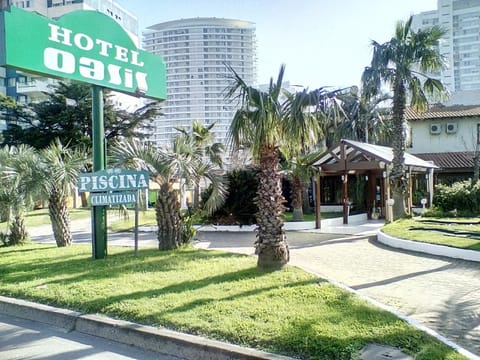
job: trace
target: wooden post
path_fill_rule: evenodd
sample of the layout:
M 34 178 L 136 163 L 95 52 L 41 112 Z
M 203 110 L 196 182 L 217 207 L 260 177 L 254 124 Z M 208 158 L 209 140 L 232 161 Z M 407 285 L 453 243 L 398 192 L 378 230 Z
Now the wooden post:
M 320 184 L 321 176 L 317 174 L 315 182 L 315 217 L 316 229 L 320 229 L 321 227 L 321 188 Z
M 413 208 L 413 185 L 411 169 L 409 166 L 408 171 L 408 179 L 407 177 L 408 185 L 408 192 L 409 190 L 408 197 L 408 211 L 410 215 L 414 215 L 412 214 Z
M 343 176 L 342 174 L 343 192 L 343 224 L 348 224 L 348 173 L 345 171 Z

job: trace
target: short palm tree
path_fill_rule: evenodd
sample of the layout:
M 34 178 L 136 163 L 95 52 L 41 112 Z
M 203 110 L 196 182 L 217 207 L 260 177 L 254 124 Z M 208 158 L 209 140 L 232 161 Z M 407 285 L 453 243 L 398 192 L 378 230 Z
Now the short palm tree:
M 437 79 L 432 78 L 427 74 L 443 68 L 443 59 L 438 50 L 438 44 L 445 31 L 438 26 L 416 31 L 412 30 L 412 17 L 406 22 L 397 22 L 394 38 L 382 44 L 372 41 L 373 53 L 371 65 L 365 69 L 362 76 L 363 88 L 368 96 L 377 95 L 384 83 L 390 84 L 393 95 L 393 106 L 392 110 L 393 130 L 392 142 L 393 152 L 393 166 L 390 176 L 390 182 L 394 201 L 393 212 L 393 220 L 400 218 L 406 214 L 405 197 L 407 182 L 405 174 L 404 157 L 406 142 L 406 128 L 405 111 L 408 96 L 410 100 L 410 105 L 420 111 L 424 110 L 428 104 L 427 95 L 441 95 L 444 90 L 442 83 Z
M 318 169 L 312 165 L 313 163 L 323 151 L 323 149 L 310 152 L 305 155 L 298 156 L 284 163 L 284 170 L 291 184 L 291 203 L 293 210 L 293 215 L 292 217 L 293 221 L 303 221 L 304 219 L 303 213 L 304 195 L 310 179 L 318 173 Z
M 85 152 L 64 147 L 58 139 L 51 143 L 48 147 L 40 151 L 40 157 L 44 166 L 42 181 L 44 192 L 48 199 L 48 208 L 54 236 L 58 247 L 64 247 L 72 244 L 72 235 L 70 225 L 70 218 L 67 200 L 74 190 L 80 170 L 84 167 L 85 159 Z
M 200 204 L 200 182 L 201 174 L 205 164 L 209 164 L 218 167 L 220 170 L 223 166 L 222 155 L 225 149 L 224 144 L 214 142 L 214 137 L 211 131 L 215 124 L 211 124 L 206 126 L 197 121 L 193 121 L 192 128 L 190 132 L 182 128 L 176 128 L 181 133 L 176 138 L 174 144 L 174 152 L 182 152 L 180 149 L 182 146 L 185 151 L 188 147 L 197 154 L 196 155 L 203 159 L 198 164 L 199 166 L 197 170 L 198 176 L 193 182 L 194 187 L 193 202 L 193 206 L 196 210 Z
M 150 175 L 150 180 L 155 182 L 160 186 L 155 206 L 158 229 L 158 241 L 160 250 L 170 250 L 178 248 L 192 240 L 192 232 L 182 215 L 180 205 L 180 192 L 177 186 L 183 178 L 188 183 L 199 177 L 199 166 L 202 162 L 202 158 L 196 150 L 196 146 L 193 142 L 181 141 L 174 146 L 175 151 L 168 151 L 156 148 L 155 146 L 131 139 L 127 139 L 121 142 L 117 142 L 112 148 L 110 152 L 113 164 L 117 166 L 149 171 Z M 204 205 L 206 212 L 211 213 L 219 207 L 225 198 L 226 188 L 222 176 L 218 174 L 210 164 L 202 167 L 201 176 L 207 179 L 212 185 L 212 190 L 209 197 Z
M 282 85 L 285 67 L 282 65 L 276 80 L 271 79 L 267 90 L 263 91 L 249 85 L 230 67 L 232 75 L 232 83 L 227 93 L 227 97 L 233 101 L 238 100 L 240 107 L 235 114 L 230 127 L 230 137 L 234 151 L 244 147 L 248 147 L 259 167 L 259 184 L 255 201 L 259 211 L 256 215 L 257 228 L 256 252 L 258 256 L 258 267 L 263 268 L 280 268 L 289 262 L 289 250 L 284 227 L 285 200 L 282 194 L 280 160 L 279 152 L 281 147 L 286 152 L 316 143 L 318 139 L 320 128 L 318 121 L 312 116 L 289 116 L 285 109 Z M 303 114 L 302 101 L 295 102 L 298 107 L 289 107 L 292 115 L 296 110 Z
M 21 145 L 17 147 L 13 146 L 5 146 L 0 149 L 0 205 L 5 209 L 7 221 L 9 228 L 8 242 L 11 246 L 23 243 L 27 241 L 29 237 L 24 220 L 24 215 L 26 211 L 32 208 L 34 201 L 40 193 L 41 189 L 38 179 L 41 172 L 39 158 L 35 149 L 26 145 Z

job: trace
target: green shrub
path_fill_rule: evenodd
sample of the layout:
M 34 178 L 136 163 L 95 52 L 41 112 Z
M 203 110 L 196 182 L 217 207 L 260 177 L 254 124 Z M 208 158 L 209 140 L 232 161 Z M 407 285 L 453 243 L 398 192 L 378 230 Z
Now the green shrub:
M 253 200 L 256 195 L 258 184 L 257 174 L 259 170 L 252 168 L 234 170 L 227 173 L 228 183 L 228 195 L 224 205 L 209 217 L 208 221 L 216 224 L 235 225 L 248 225 L 256 223 L 255 216 L 258 210 Z M 205 199 L 209 189 L 202 194 L 202 200 Z
M 471 216 L 480 213 L 480 182 L 472 186 L 470 181 L 462 181 L 447 185 L 440 184 L 436 186 L 433 203 L 439 210 L 445 213 L 450 212 L 449 216 L 453 215 L 466 216 Z

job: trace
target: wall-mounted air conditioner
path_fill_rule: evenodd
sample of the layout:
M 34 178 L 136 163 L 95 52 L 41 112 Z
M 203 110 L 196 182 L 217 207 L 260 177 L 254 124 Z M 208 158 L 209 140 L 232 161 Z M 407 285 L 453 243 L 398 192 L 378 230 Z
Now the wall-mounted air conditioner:
M 442 128 L 441 124 L 430 124 L 430 133 L 436 135 L 440 134 L 442 130 Z
M 447 123 L 446 128 L 446 133 L 449 134 L 453 134 L 457 132 L 458 128 L 458 124 L 456 123 Z

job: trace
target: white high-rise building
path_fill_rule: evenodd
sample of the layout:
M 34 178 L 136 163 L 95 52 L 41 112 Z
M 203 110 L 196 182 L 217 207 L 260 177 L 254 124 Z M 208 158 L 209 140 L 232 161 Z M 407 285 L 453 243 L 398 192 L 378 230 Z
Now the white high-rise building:
M 206 125 L 216 123 L 212 130 L 217 142 L 226 143 L 228 130 L 236 109 L 236 104 L 228 102 L 225 98 L 225 91 L 230 81 L 231 74 L 226 65 L 231 66 L 247 84 L 254 84 L 256 80 L 256 41 L 254 24 L 248 21 L 213 18 L 192 18 L 160 23 L 149 27 L 143 34 L 143 46 L 145 50 L 162 56 L 165 60 L 167 72 L 167 99 L 162 108 L 164 115 L 155 121 L 155 131 L 150 140 L 161 147 L 170 146 L 172 140 L 178 133 L 174 127 L 189 128 L 194 119 Z
M 412 25 L 415 30 L 438 25 L 446 30 L 447 32 L 440 42 L 439 46 L 440 52 L 446 59 L 448 67 L 440 72 L 440 77 L 443 83 L 450 92 L 480 90 L 480 0 L 438 0 L 437 9 L 432 11 L 424 12 L 414 16 Z

